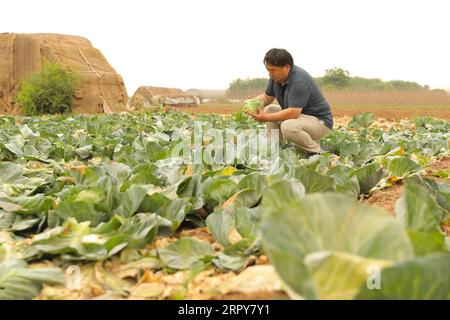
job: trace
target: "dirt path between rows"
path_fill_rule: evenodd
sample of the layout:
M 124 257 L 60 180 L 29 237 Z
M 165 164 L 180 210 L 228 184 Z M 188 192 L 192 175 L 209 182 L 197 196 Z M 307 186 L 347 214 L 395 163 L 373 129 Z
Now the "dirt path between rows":
M 380 207 L 384 209 L 394 216 L 395 212 L 395 203 L 400 197 L 402 193 L 403 187 L 402 181 L 387 189 L 377 190 L 371 194 L 369 198 L 362 201 L 365 203 L 371 204 Z M 435 172 L 441 171 L 450 170 L 450 157 L 446 156 L 434 162 L 429 164 L 426 169 L 427 174 L 426 175 L 427 178 L 431 178 L 443 182 L 450 183 L 449 179 L 440 178 L 435 176 Z

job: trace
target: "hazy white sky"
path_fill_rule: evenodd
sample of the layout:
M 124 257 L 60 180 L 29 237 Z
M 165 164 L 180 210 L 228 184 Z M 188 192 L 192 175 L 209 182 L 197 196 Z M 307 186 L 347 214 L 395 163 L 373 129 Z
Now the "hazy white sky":
M 409 80 L 433 87 L 450 89 L 450 2 L 445 0 L 380 0 L 376 1 L 330 0 L 214 0 L 162 0 L 158 1 L 130 0 L 87 1 L 83 0 L 14 0 L 2 2 L 1 7 L 0 32 L 35 33 L 45 32 L 78 35 L 88 38 L 96 48 L 100 49 L 113 67 L 123 76 L 129 96 L 141 85 L 178 87 L 185 90 L 191 88 L 226 88 L 233 79 L 251 77 L 268 77 L 262 61 L 265 51 L 273 47 L 285 48 L 292 53 L 295 63 L 305 69 L 314 76 L 321 76 L 327 68 L 338 66 L 350 71 L 351 75 L 379 78 L 386 80 Z

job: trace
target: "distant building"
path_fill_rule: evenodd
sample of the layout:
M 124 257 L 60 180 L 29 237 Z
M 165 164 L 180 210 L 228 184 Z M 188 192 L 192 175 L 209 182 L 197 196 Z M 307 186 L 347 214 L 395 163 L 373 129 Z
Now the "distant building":
M 195 106 L 199 104 L 199 99 L 195 96 L 191 94 L 185 92 L 180 89 L 174 88 L 155 87 L 149 86 L 140 86 L 137 90 L 132 97 L 130 103 L 130 108 L 133 110 L 137 110 L 148 107 L 161 105 L 165 106 L 188 107 Z
M 191 94 L 198 97 L 199 98 L 201 103 L 203 103 L 225 99 L 226 95 L 226 90 L 214 89 L 189 89 L 185 92 Z

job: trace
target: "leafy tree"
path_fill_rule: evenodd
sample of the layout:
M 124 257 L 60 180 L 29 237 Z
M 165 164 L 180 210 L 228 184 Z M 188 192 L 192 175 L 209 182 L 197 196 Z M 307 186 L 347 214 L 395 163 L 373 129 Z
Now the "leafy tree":
M 315 80 L 318 85 L 324 89 L 340 89 L 363 90 L 429 90 L 429 86 L 422 86 L 415 82 L 398 80 L 386 81 L 375 78 L 366 78 L 355 76 L 354 77 L 350 76 L 350 72 L 339 67 L 336 67 L 326 70 L 324 77 L 316 77 Z M 227 98 L 250 98 L 255 96 L 255 95 L 265 91 L 269 78 L 248 78 L 246 79 L 237 79 L 231 82 L 227 90 Z
M 414 82 L 398 80 L 392 80 L 387 83 L 396 89 L 405 90 L 409 90 L 426 89 L 426 87 L 422 87 L 422 86 Z
M 328 69 L 325 71 L 325 75 L 322 80 L 322 83 L 324 87 L 333 88 L 343 88 L 348 87 L 350 79 L 350 73 L 342 68 L 335 67 L 331 69 Z
M 239 78 L 230 83 L 229 87 L 227 90 L 227 96 L 233 98 L 248 98 L 254 96 L 254 95 L 265 91 L 267 84 L 269 80 L 268 78 L 253 78 L 241 79 Z
M 72 111 L 75 101 L 74 94 L 79 84 L 79 80 L 77 76 L 62 69 L 59 64 L 46 61 L 41 71 L 34 73 L 23 79 L 20 84 L 17 99 L 23 110 L 25 115 L 33 115 L 67 113 Z

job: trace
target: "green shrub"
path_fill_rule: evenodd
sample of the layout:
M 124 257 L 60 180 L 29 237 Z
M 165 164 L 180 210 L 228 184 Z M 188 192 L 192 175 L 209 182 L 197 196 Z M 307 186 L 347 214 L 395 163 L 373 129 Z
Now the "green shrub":
M 39 115 L 44 114 L 67 113 L 71 112 L 75 102 L 74 94 L 79 84 L 79 79 L 74 75 L 63 70 L 59 64 L 55 63 L 45 62 L 41 71 L 32 74 L 21 81 L 17 97 L 17 101 L 20 105 L 25 115 Z

